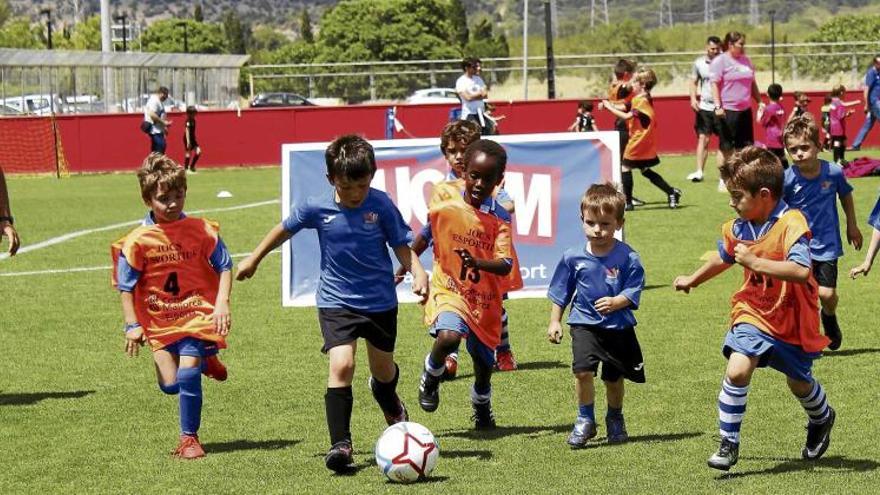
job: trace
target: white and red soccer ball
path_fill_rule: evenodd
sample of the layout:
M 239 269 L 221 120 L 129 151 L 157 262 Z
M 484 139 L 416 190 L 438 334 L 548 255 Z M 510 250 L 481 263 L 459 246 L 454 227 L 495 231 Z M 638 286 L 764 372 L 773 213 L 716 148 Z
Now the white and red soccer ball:
M 434 468 L 439 457 L 439 446 L 430 430 L 417 423 L 411 422 L 401 422 L 388 427 L 382 434 L 376 444 L 374 452 L 377 464 L 385 476 L 393 482 L 406 483 L 414 482 L 428 477 Z

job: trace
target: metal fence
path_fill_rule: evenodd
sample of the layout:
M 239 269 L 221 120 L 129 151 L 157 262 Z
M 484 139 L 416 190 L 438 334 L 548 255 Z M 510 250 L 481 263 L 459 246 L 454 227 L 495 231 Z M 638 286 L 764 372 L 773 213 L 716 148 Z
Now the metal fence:
M 165 106 L 182 108 L 189 104 L 207 108 L 223 108 L 238 104 L 240 70 L 249 57 L 237 55 L 224 55 L 99 52 L 0 49 L 0 115 L 67 113 L 126 112 L 140 111 L 148 96 L 161 85 L 170 88 L 171 96 Z
M 459 59 L 381 62 L 252 65 L 248 68 L 249 90 L 252 98 L 255 93 L 274 91 L 291 91 L 313 98 L 337 98 L 347 101 L 400 100 L 418 89 L 438 86 L 451 87 L 461 72 Z M 880 51 L 880 41 L 874 42 L 793 43 L 770 45 L 748 45 L 748 54 L 759 71 L 772 71 L 775 78 L 782 78 L 796 83 L 833 80 L 854 88 L 859 85 L 872 57 Z M 606 83 L 610 68 L 619 58 L 629 58 L 644 66 L 651 66 L 662 78 L 685 79 L 690 72 L 695 59 L 702 51 L 560 55 L 555 56 L 555 77 L 569 76 L 583 78 L 582 94 L 564 95 L 568 97 L 596 97 Z M 483 76 L 490 85 L 507 84 L 523 84 L 523 57 L 482 59 Z M 530 82 L 542 82 L 547 78 L 546 56 L 529 56 L 525 68 Z M 526 100 L 527 91 L 521 93 Z

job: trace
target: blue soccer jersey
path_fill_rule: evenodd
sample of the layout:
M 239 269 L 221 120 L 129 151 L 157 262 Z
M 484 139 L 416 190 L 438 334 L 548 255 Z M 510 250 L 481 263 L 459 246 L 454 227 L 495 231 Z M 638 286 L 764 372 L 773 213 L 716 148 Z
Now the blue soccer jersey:
M 880 230 L 880 199 L 879 197 L 868 219 L 868 223 L 876 230 Z
M 625 243 L 617 241 L 614 247 L 606 256 L 595 256 L 588 252 L 585 245 L 568 249 L 563 255 L 553 274 L 548 291 L 548 299 L 563 308 L 572 303 L 567 323 L 571 325 L 593 325 L 608 329 L 623 329 L 637 324 L 633 311 L 639 308 L 640 296 L 645 284 L 645 273 L 639 255 Z M 632 304 L 626 308 L 602 316 L 594 307 L 595 300 L 605 297 L 611 297 L 623 294 Z
M 840 235 L 839 218 L 836 199 L 848 196 L 853 189 L 846 180 L 842 168 L 838 165 L 820 159 L 820 174 L 814 179 L 805 179 L 796 165 L 785 170 L 784 199 L 790 207 L 801 210 L 806 217 L 812 234 L 810 245 L 812 259 L 816 261 L 831 261 L 843 256 L 843 246 Z
M 740 218 L 733 223 L 733 233 L 736 238 L 745 241 L 754 241 L 766 234 L 770 229 L 789 208 L 785 201 L 779 200 L 770 215 L 767 221 L 762 224 L 748 221 Z M 811 268 L 811 252 L 807 236 L 802 236 L 790 249 L 785 259 Z M 723 240 L 717 241 L 719 255 L 725 263 L 732 264 L 736 263 L 734 253 L 728 253 L 725 249 Z
M 317 307 L 322 308 L 345 308 L 367 312 L 387 311 L 397 306 L 392 263 L 387 246 L 394 248 L 407 245 L 411 242 L 411 230 L 388 195 L 381 191 L 371 188 L 364 202 L 357 208 L 344 208 L 335 201 L 335 191 L 308 200 L 292 209 L 290 216 L 283 221 L 283 228 L 293 235 L 305 227 L 317 230 L 321 254 L 321 270 L 317 291 Z

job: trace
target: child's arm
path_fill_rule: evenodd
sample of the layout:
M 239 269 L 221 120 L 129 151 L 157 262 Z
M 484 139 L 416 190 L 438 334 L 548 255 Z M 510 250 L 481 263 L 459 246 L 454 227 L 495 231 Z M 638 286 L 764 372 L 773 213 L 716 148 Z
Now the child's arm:
M 840 199 L 845 214 L 847 227 L 846 228 L 848 242 L 857 250 L 861 249 L 863 242 L 863 237 L 857 223 L 854 205 L 853 195 L 850 193 Z
M 125 325 L 125 340 L 126 338 L 125 351 L 130 358 L 138 355 L 139 347 L 144 344 L 144 333 L 143 329 L 138 322 L 135 311 L 133 293 L 126 291 L 120 291 L 120 295 Z
M 236 276 L 236 280 L 242 281 L 252 277 L 263 258 L 270 252 L 292 237 L 291 233 L 285 229 L 283 224 L 279 223 L 266 235 L 251 254 L 239 263 Z
M 633 118 L 633 114 L 632 111 L 625 111 L 620 109 L 606 100 L 603 100 L 602 103 L 605 108 L 614 115 L 619 118 L 626 120 Z
M 758 111 L 761 112 L 765 106 L 765 105 L 761 99 L 761 94 L 755 79 L 753 79 L 752 84 L 751 91 L 751 95 L 753 99 L 758 106 Z
M 682 291 L 689 294 L 690 289 L 695 288 L 727 270 L 732 265 L 723 261 L 718 253 L 715 251 L 708 261 L 689 276 L 678 276 L 673 283 L 675 290 Z
M 231 270 L 225 270 L 220 273 L 220 278 L 217 296 L 214 305 L 214 310 L 212 318 L 217 334 L 223 336 L 228 335 L 231 325 L 231 317 L 229 307 L 230 297 L 232 282 L 232 275 Z
M 567 131 L 572 132 L 576 132 L 578 127 L 579 119 L 577 116 L 574 121 L 567 129 Z
M 853 101 L 841 102 L 844 107 L 851 107 L 856 106 L 861 104 L 863 102 L 860 100 L 851 100 Z
M 598 132 L 599 130 L 596 124 L 596 122 L 594 118 L 591 123 L 591 130 L 594 132 Z
M 394 252 L 403 269 L 413 273 L 412 292 L 421 297 L 421 304 L 427 300 L 428 292 L 428 277 L 420 262 L 419 257 L 409 245 L 402 245 L 394 248 Z
M 851 278 L 855 279 L 859 274 L 868 275 L 872 267 L 875 258 L 880 247 L 880 230 L 873 228 L 872 231 L 872 236 L 863 263 L 851 269 L 849 274 Z
M 734 248 L 735 258 L 736 262 L 756 273 L 780 280 L 785 281 L 800 283 L 806 282 L 811 275 L 811 268 L 793 261 L 788 260 L 782 261 L 777 261 L 759 257 L 752 253 L 745 244 L 737 244 Z
M 553 302 L 551 307 L 550 320 L 547 331 L 547 335 L 548 339 L 551 343 L 558 344 L 561 342 L 563 335 L 563 330 L 561 321 L 565 308 L 554 302 Z
M 488 259 L 474 258 L 467 249 L 462 248 L 454 250 L 462 260 L 463 267 L 467 268 L 471 268 L 477 271 L 484 271 L 495 275 L 506 276 L 512 271 L 512 264 L 508 259 Z
M 431 238 L 430 223 L 426 223 L 423 227 L 421 231 L 417 233 L 411 244 L 411 249 L 418 258 L 429 246 L 431 242 Z M 401 262 L 401 266 L 395 271 L 395 284 L 398 284 L 402 282 L 405 274 L 408 271 Z

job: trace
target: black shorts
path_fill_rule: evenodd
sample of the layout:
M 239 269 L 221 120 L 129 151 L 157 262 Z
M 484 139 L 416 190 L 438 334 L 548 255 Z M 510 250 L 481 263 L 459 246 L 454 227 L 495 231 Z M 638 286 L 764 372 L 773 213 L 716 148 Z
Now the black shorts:
M 789 165 L 785 151 L 783 148 L 770 148 L 766 148 L 777 157 L 782 165 L 784 169 L 788 169 Z
M 813 273 L 818 285 L 822 287 L 836 288 L 838 275 L 838 263 L 836 259 L 835 260 L 823 261 L 813 261 L 812 263 Z
M 622 159 L 622 157 L 629 140 L 629 136 L 627 124 L 626 120 L 621 119 L 617 118 L 614 123 L 614 129 L 618 131 L 619 135 L 619 145 L 620 155 Z
M 714 134 L 720 136 L 721 131 L 720 130 L 719 120 L 712 110 L 705 110 L 701 109 L 695 113 L 695 119 L 694 128 L 697 135 L 710 135 Z
M 601 380 L 613 382 L 623 377 L 637 383 L 642 383 L 646 381 L 641 350 L 633 327 L 626 328 L 621 330 L 610 330 L 592 326 L 572 325 L 570 329 L 573 355 L 572 371 L 576 373 L 587 371 L 591 371 L 595 374 L 598 369 L 599 363 L 602 363 Z
M 749 109 L 738 111 L 725 110 L 725 116 L 719 119 L 720 123 L 719 148 L 723 151 L 738 150 L 753 144 L 753 120 L 751 107 Z
M 660 162 L 659 157 L 654 157 L 654 158 L 638 160 L 628 159 L 624 158 L 621 163 L 631 169 L 642 169 L 642 170 L 650 168 L 659 164 Z
M 341 308 L 318 308 L 318 316 L 324 342 L 321 352 L 326 353 L 331 348 L 351 342 L 359 338 L 364 338 L 377 349 L 387 352 L 394 352 L 397 332 L 397 317 L 398 309 L 394 308 L 383 312 L 364 312 Z

